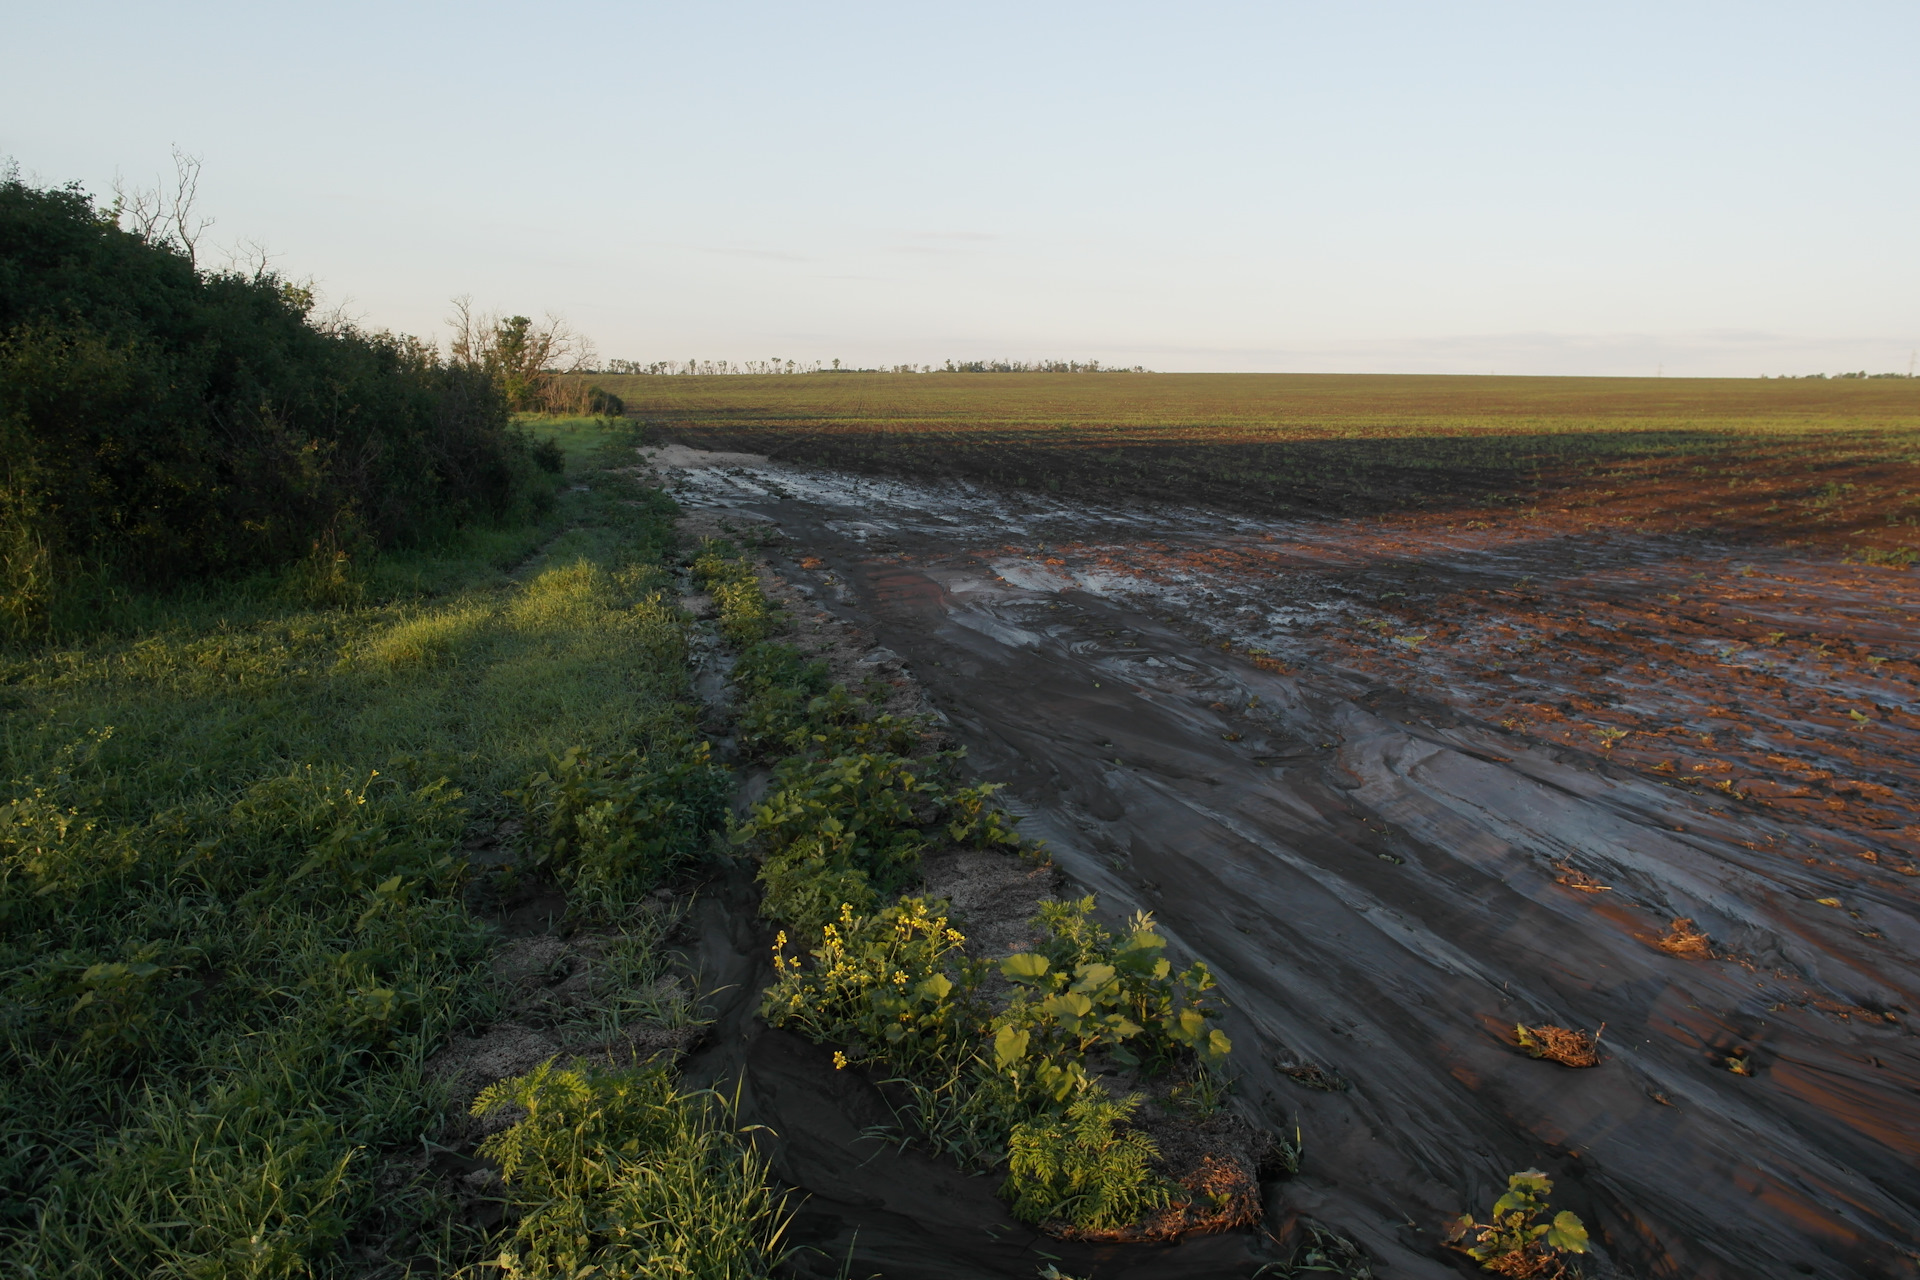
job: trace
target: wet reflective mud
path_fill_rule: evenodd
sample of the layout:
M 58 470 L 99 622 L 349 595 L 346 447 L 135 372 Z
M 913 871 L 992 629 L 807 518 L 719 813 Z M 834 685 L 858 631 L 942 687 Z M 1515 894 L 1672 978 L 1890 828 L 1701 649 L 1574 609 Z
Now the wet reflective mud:
M 1449 1217 L 1487 1210 L 1512 1171 L 1538 1166 L 1594 1231 L 1602 1266 L 1641 1276 L 1913 1276 L 1920 1239 L 1920 1058 L 1915 1039 L 1920 743 L 1912 662 L 1920 595 L 1911 575 L 1689 535 L 1603 536 L 1549 522 L 1449 531 L 1442 521 L 1277 523 L 1190 509 L 1074 509 L 957 484 L 922 488 L 671 448 L 658 461 L 683 501 L 779 524 L 791 580 L 905 659 L 971 753 L 1068 873 L 1113 912 L 1150 909 L 1177 944 L 1211 964 L 1230 1000 L 1238 1105 L 1258 1124 L 1305 1138 L 1302 1174 L 1269 1189 L 1269 1229 L 1306 1214 L 1360 1240 L 1384 1275 L 1454 1274 L 1438 1238 Z M 813 1194 L 801 1229 L 833 1249 L 861 1231 L 855 1275 L 1032 1275 L 1040 1249 L 1101 1276 L 1249 1275 L 1271 1248 L 1243 1235 L 1099 1254 L 1037 1239 L 1006 1217 L 988 1178 L 966 1178 L 934 1158 L 859 1135 L 891 1120 L 873 1088 L 822 1068 L 814 1047 L 751 1029 L 743 1006 L 714 1039 L 737 1044 L 756 1104 L 782 1134 L 784 1173 Z M 1528 1057 L 1512 1040 L 1516 1022 L 1602 1031 L 1602 1065 L 1583 1071 Z M 729 981 L 759 980 L 747 959 Z

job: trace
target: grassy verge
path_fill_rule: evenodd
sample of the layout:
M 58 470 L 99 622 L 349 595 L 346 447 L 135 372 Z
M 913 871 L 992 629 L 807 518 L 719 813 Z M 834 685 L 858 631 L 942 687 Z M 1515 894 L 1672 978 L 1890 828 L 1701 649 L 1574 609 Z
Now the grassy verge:
M 488 1021 L 500 1004 L 485 963 L 497 936 L 466 907 L 467 844 L 510 818 L 527 815 L 532 856 L 585 907 L 612 919 L 695 856 L 718 816 L 688 697 L 683 619 L 665 593 L 672 504 L 619 473 L 618 433 L 585 421 L 548 424 L 571 480 L 541 523 L 481 532 L 377 562 L 140 603 L 138 627 L 73 646 L 0 660 L 0 749 L 8 779 L 0 820 L 0 1272 L 26 1277 L 438 1274 L 492 1247 L 452 1226 L 444 1198 L 403 1160 L 441 1129 L 449 1101 L 425 1065 L 452 1030 Z M 778 1226 L 760 1167 L 739 1148 L 712 1098 L 680 1096 L 660 1066 L 585 1074 L 562 1066 L 501 1088 L 527 1115 L 494 1142 L 516 1210 L 507 1230 L 528 1258 L 546 1236 L 525 1226 L 542 1204 L 595 1221 L 567 1247 L 613 1274 L 755 1275 L 764 1270 Z M 733 1205 L 742 1228 L 720 1259 L 702 1235 L 637 1229 L 668 1200 L 684 1218 L 700 1195 Z M 571 1104 L 608 1143 L 561 1150 L 542 1126 Z M 733 1199 L 702 1190 L 716 1169 L 732 1170 Z M 582 1180 L 582 1160 L 613 1174 Z

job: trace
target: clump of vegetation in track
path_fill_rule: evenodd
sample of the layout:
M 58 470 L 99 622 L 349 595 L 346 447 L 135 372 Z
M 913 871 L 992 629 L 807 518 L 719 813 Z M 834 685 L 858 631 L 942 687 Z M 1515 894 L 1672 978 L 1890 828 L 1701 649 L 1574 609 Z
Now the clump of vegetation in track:
M 535 855 L 584 908 L 612 917 L 699 854 L 721 818 L 715 774 L 693 734 L 683 619 L 664 593 L 672 504 L 616 469 L 631 453 L 597 455 L 605 429 L 581 422 L 553 427 L 572 484 L 542 521 L 483 528 L 358 568 L 353 601 L 313 604 L 297 578 L 142 600 L 145 626 L 63 647 L 20 649 L 0 660 L 0 746 L 9 779 L 0 812 L 0 1272 L 22 1277 L 359 1275 L 452 1271 L 500 1251 L 414 1160 L 457 1104 L 427 1067 L 450 1033 L 499 1017 L 502 997 L 487 970 L 498 934 L 469 907 L 468 842 L 533 809 Z M 487 1148 L 507 1176 L 507 1253 L 534 1269 L 563 1254 L 608 1275 L 762 1275 L 775 1255 L 778 1219 L 761 1167 L 741 1149 L 717 1100 L 677 1093 L 665 1066 L 585 1071 L 555 1064 L 484 1099 L 528 1113 Z
M 931 724 L 884 713 L 871 699 L 830 682 L 826 666 L 775 640 L 757 640 L 743 652 L 733 674 L 742 696 L 738 722 L 748 746 L 778 761 L 767 795 L 738 826 L 735 839 L 757 850 L 764 914 L 783 925 L 775 950 L 776 983 L 763 995 L 762 1016 L 835 1050 L 836 1067 L 864 1067 L 900 1090 L 924 1140 L 973 1168 L 1009 1167 L 1003 1191 L 1019 1216 L 1064 1234 L 1114 1238 L 1164 1238 L 1210 1222 L 1219 1205 L 1194 1206 L 1196 1193 L 1150 1168 L 1155 1141 L 1128 1122 L 1141 1098 L 1111 1100 L 1099 1080 L 1096 1062 L 1151 1078 L 1183 1071 L 1210 1082 L 1232 1046 L 1217 1026 L 1212 977 L 1201 963 L 1176 971 L 1149 916 L 1140 916 L 1116 936 L 1094 919 L 1095 899 L 1040 904 L 1041 948 L 992 962 L 972 957 L 945 901 L 908 894 L 919 878 L 920 854 L 931 845 L 1000 849 L 1015 857 L 1042 856 L 991 801 L 993 785 L 959 785 L 956 753 L 940 750 Z M 723 633 L 756 636 L 769 611 L 751 565 L 722 544 L 709 544 L 694 567 L 717 601 Z
M 671 1276 L 715 1280 L 746 1280 L 765 1275 L 779 1248 L 789 1215 L 759 1152 L 737 1138 L 731 1101 L 712 1091 L 682 1093 L 666 1064 L 610 1069 L 582 1063 L 563 1069 L 550 1062 L 524 1076 L 492 1085 L 475 1100 L 473 1114 L 517 1113 L 523 1118 L 482 1142 L 478 1152 L 497 1163 L 520 1211 L 496 1264 L 504 1279 L 589 1276 L 618 1280 Z
M 1565 1209 L 1546 1218 L 1551 1209 L 1546 1198 L 1552 1189 L 1552 1181 L 1539 1170 L 1530 1169 L 1510 1176 L 1507 1189 L 1494 1205 L 1489 1222 L 1476 1222 L 1469 1213 L 1454 1222 L 1449 1235 L 1450 1246 L 1474 1259 L 1485 1270 L 1502 1276 L 1554 1280 L 1573 1274 L 1568 1256 L 1588 1252 L 1590 1238 L 1580 1217 Z

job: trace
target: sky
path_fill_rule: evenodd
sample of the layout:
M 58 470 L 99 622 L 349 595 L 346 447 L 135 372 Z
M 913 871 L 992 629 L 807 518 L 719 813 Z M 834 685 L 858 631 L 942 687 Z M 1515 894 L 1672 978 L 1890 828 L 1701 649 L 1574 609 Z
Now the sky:
M 1178 3 L 547 3 L 10 3 L 1 35 L 0 152 L 40 184 L 154 186 L 177 146 L 202 160 L 203 263 L 250 243 L 365 326 L 444 337 L 449 298 L 466 294 L 480 310 L 561 315 L 611 359 L 832 360 L 861 367 L 965 359 L 1090 359 L 1162 370 L 1743 376 L 1908 369 L 1920 348 L 1920 5 L 1901 3 Z

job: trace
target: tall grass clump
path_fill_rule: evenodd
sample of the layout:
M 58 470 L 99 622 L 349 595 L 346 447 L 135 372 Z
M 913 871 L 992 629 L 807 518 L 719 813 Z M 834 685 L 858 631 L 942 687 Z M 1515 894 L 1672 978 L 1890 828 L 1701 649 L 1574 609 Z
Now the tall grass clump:
M 756 1280 L 767 1275 L 782 1256 L 780 1242 L 791 1216 L 783 1196 L 772 1188 L 764 1158 L 735 1132 L 735 1109 L 729 1100 L 710 1091 L 683 1095 L 665 1066 L 609 1069 L 583 1064 L 564 1069 L 549 1061 L 526 1075 L 490 1086 L 473 1104 L 474 1115 L 519 1114 L 517 1122 L 483 1141 L 478 1154 L 496 1161 L 517 1215 L 512 1232 L 495 1264 L 510 1280 L 589 1275 L 607 1280 Z

